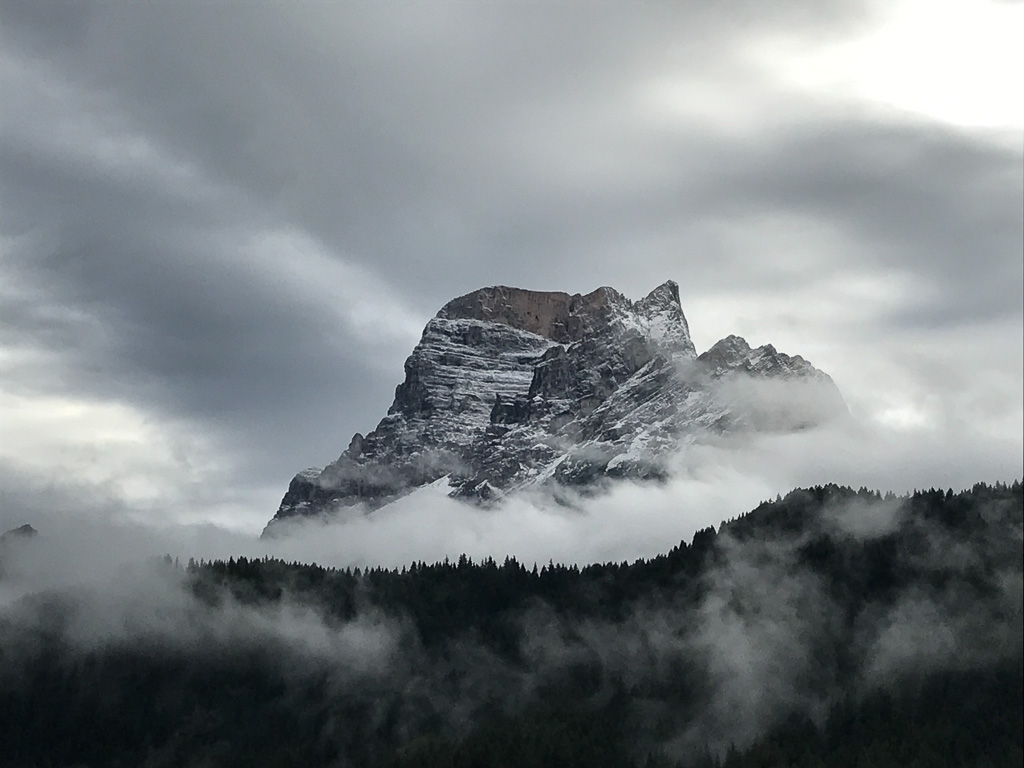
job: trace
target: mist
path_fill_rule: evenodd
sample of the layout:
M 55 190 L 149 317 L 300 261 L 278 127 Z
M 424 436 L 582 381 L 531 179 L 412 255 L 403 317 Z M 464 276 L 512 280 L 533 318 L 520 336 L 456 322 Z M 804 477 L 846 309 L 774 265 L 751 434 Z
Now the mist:
M 447 498 L 442 487 L 425 488 L 368 515 L 352 509 L 332 522 L 312 521 L 292 528 L 284 538 L 264 540 L 211 526 L 149 526 L 129 521 L 116 510 L 90 515 L 49 513 L 30 520 L 42 532 L 0 551 L 0 638 L 8 683 L 11 663 L 32 656 L 41 638 L 58 638 L 66 659 L 82 658 L 120 648 L 155 659 L 167 654 L 214 661 L 226 654 L 251 653 L 298 691 L 323 678 L 329 695 L 367 695 L 390 706 L 389 722 L 402 739 L 440 721 L 453 734 L 467 734 L 490 712 L 515 713 L 575 669 L 598 669 L 598 686 L 588 693 L 587 706 L 603 706 L 617 686 L 655 691 L 668 674 L 694 681 L 699 697 L 677 713 L 679 703 L 641 696 L 628 709 L 643 748 L 678 760 L 696 750 L 744 746 L 793 713 L 820 723 L 839 696 L 862 693 L 929 670 L 968 669 L 1018 653 L 1021 642 L 1021 524 L 999 507 L 983 512 L 1002 526 L 991 540 L 963 541 L 941 525 L 908 519 L 907 499 L 854 499 L 827 506 L 812 524 L 792 533 L 749 536 L 728 522 L 716 539 L 716 558 L 702 571 L 696 604 L 652 594 L 632 604 L 624 620 L 572 619 L 539 600 L 514 617 L 521 641 L 518 659 L 505 658 L 473 635 L 452 636 L 440 650 L 425 646 L 409 617 L 368 606 L 346 621 L 286 590 L 277 601 L 246 603 L 222 587 L 212 601 L 198 597 L 183 567 L 188 558 L 268 557 L 346 567 L 403 567 L 414 561 L 515 556 L 523 564 L 621 562 L 662 554 L 708 526 L 718 527 L 820 472 L 847 483 L 905 492 L 909 481 L 928 477 L 901 458 L 925 449 L 912 435 L 882 444 L 878 432 L 846 422 L 794 435 L 763 435 L 742 447 L 726 439 L 686 445 L 671 461 L 675 471 L 666 483 L 618 483 L 602 496 L 553 497 L 541 491 L 510 497 L 486 509 Z M 906 557 L 910 568 L 942 578 L 914 582 L 897 593 L 859 609 L 851 626 L 848 604 L 806 560 L 806 547 L 821 535 L 863 545 L 900 531 L 918 543 Z M 993 466 L 980 445 L 977 463 Z M 979 467 L 962 466 L 965 479 Z
M 342 509 L 335 517 L 288 525 L 287 535 L 259 540 L 256 529 L 229 528 L 209 522 L 182 522 L 180 517 L 134 509 L 99 486 L 76 485 L 59 477 L 40 478 L 1 467 L 0 531 L 29 523 L 43 534 L 54 560 L 44 568 L 48 579 L 76 583 L 142 557 L 170 554 L 183 560 L 267 556 L 339 567 L 366 566 L 400 567 L 415 561 L 433 562 L 466 554 L 474 558 L 514 556 L 526 564 L 618 562 L 653 556 L 691 538 L 696 530 L 717 525 L 794 488 L 830 482 L 903 494 L 930 487 L 964 489 L 978 482 L 1010 481 L 1019 476 L 1024 457 L 1020 440 L 945 424 L 942 429 L 900 429 L 850 418 L 794 433 L 756 433 L 739 437 L 710 437 L 683 444 L 666 462 L 669 478 L 662 482 L 616 482 L 598 495 L 559 490 L 557 498 L 543 488 L 508 496 L 485 508 L 448 498 L 444 484 L 422 488 L 368 515 L 361 507 Z
M 287 522 L 273 539 L 214 525 L 155 521 L 91 488 L 53 482 L 41 486 L 11 473 L 0 517 L 0 531 L 31 523 L 40 534 L 0 550 L 0 642 L 7 681 L 18 680 L 12 668 L 55 641 L 68 665 L 118 649 L 147 658 L 203 659 L 203 665 L 242 654 L 255 669 L 272 670 L 290 692 L 322 684 L 326 695 L 378 701 L 368 718 L 382 718 L 400 742 L 437 725 L 458 738 L 498 712 L 513 715 L 584 669 L 597 676 L 583 706 L 606 707 L 618 689 L 659 692 L 668 678 L 692 693 L 635 696 L 627 710 L 640 749 L 679 760 L 696 750 L 748 745 L 792 714 L 821 724 L 838 697 L 864 694 L 910 675 L 993 663 L 1020 650 L 1023 588 L 1018 554 L 1024 542 L 1019 519 L 1000 529 L 998 540 L 963 541 L 941 526 L 910 518 L 905 494 L 921 487 L 969 488 L 979 481 L 1012 481 L 1020 466 L 1020 443 L 945 427 L 942 442 L 928 429 L 901 429 L 841 417 L 813 430 L 709 436 L 682 442 L 666 462 L 667 480 L 610 483 L 598 492 L 538 487 L 479 506 L 450 498 L 444 481 L 423 487 L 379 509 L 343 508 L 334 516 Z M 666 553 L 708 528 L 719 529 L 714 551 L 686 599 L 652 592 L 630 604 L 626 617 L 570 616 L 537 599 L 512 616 L 519 651 L 510 659 L 473 634 L 452 634 L 440 648 L 424 643 L 412 617 L 358 598 L 359 610 L 346 619 L 287 586 L 275 601 L 242 599 L 225 585 L 198 591 L 193 561 L 267 558 L 346 569 L 404 568 L 413 563 L 514 558 L 523 565 L 629 563 Z M 857 547 L 898 535 L 917 543 L 903 558 L 914 573 L 935 574 L 850 611 L 860 597 L 838 594 L 821 569 L 808 565 L 805 549 L 822 536 Z M 817 518 L 797 531 L 746 536 L 730 522 L 796 488 L 828 483 L 890 491 L 899 496 L 856 498 L 825 506 Z M 764 430 L 794 405 L 785 389 L 776 388 Z M 357 579 L 356 595 L 373 593 L 370 583 Z M 1005 510 L 985 512 L 999 522 Z

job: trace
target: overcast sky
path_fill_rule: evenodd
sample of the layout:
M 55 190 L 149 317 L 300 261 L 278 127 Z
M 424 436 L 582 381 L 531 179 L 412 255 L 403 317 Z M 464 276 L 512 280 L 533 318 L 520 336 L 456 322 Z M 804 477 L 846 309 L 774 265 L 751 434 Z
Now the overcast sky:
M 49 509 L 154 522 L 206 521 L 256 533 L 274 512 L 294 472 L 334 460 L 355 431 L 369 432 L 389 406 L 405 360 L 427 320 L 448 299 L 489 284 L 583 293 L 608 284 L 636 299 L 667 279 L 676 279 L 698 352 L 731 332 L 806 358 L 833 376 L 859 422 L 888 444 L 886 482 L 904 488 L 1011 479 L 1021 475 L 1024 243 L 1024 3 L 977 0 L 585 3 L 459 2 L 0 2 L 0 524 L 18 525 Z M 845 473 L 794 450 L 802 482 L 846 481 Z

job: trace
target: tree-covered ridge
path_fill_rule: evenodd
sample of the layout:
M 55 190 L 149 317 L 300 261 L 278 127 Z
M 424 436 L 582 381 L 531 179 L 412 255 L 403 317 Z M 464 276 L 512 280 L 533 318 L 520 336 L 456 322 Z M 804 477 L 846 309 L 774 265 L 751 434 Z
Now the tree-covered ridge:
M 797 490 L 647 560 L 579 566 L 460 559 L 397 569 L 337 569 L 270 559 L 158 564 L 156 584 L 138 605 L 112 606 L 93 595 L 44 593 L 0 613 L 0 762 L 10 766 L 141 765 L 643 766 L 860 765 L 1019 765 L 1021 753 L 1021 604 L 1024 492 L 1016 483 L 977 486 L 960 493 L 930 489 L 902 497 L 830 485 Z M 115 616 L 99 629 L 96 616 Z
M 632 562 L 612 562 L 586 565 L 524 564 L 511 555 L 500 564 L 489 557 L 478 563 L 466 556 L 431 564 L 416 562 L 400 569 L 340 569 L 267 558 L 256 560 L 243 557 L 207 562 L 188 561 L 186 570 L 195 593 L 215 602 L 228 594 L 240 601 L 279 600 L 283 595 L 317 604 L 337 619 L 347 620 L 372 607 L 413 619 L 421 639 L 428 644 L 470 629 L 488 631 L 503 614 L 519 612 L 535 600 L 565 614 L 623 621 L 640 599 L 680 599 L 694 604 L 706 593 L 706 573 L 724 557 L 716 543 L 720 536 L 739 542 L 798 536 L 800 560 L 852 599 L 869 600 L 901 588 L 927 572 L 932 579 L 951 578 L 955 573 L 905 557 L 926 545 L 923 539 L 936 523 L 943 532 L 994 547 L 984 555 L 991 568 L 1015 564 L 1011 533 L 1021 530 L 1024 505 L 1020 480 L 1010 485 L 980 483 L 962 493 L 932 489 L 903 496 L 829 484 L 794 491 L 774 501 L 767 501 L 743 516 L 697 531 L 689 544 L 683 540 L 666 553 Z M 859 514 L 887 506 L 894 526 L 881 534 L 858 537 L 828 522 L 829 511 Z M 968 576 L 984 579 L 975 569 Z

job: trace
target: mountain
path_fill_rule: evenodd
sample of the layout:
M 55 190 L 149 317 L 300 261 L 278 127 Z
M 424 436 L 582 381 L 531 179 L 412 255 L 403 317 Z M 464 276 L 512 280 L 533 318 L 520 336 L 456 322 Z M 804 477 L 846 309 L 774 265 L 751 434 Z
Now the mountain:
M 423 485 L 446 479 L 452 496 L 483 500 L 539 483 L 588 486 L 608 478 L 664 478 L 666 458 L 673 448 L 702 434 L 757 430 L 788 431 L 816 425 L 847 410 L 832 380 L 801 357 L 782 354 L 769 344 L 752 349 L 741 337 L 729 336 L 698 356 L 679 299 L 678 284 L 669 280 L 635 303 L 611 287 L 603 287 L 585 295 L 534 291 L 502 286 L 483 288 L 448 302 L 425 326 L 421 339 L 405 363 L 405 377 L 387 414 L 369 435 L 355 434 L 346 452 L 325 468 L 297 473 L 265 533 L 282 521 L 360 504 L 372 509 Z

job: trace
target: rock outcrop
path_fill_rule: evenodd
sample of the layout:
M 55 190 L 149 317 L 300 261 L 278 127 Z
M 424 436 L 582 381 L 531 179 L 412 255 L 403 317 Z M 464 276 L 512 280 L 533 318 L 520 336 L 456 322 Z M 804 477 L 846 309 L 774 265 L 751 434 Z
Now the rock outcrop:
M 585 486 L 613 477 L 662 478 L 665 458 L 678 443 L 704 433 L 754 429 L 788 430 L 812 426 L 846 410 L 832 379 L 802 359 L 778 353 L 771 345 L 752 349 L 741 337 L 729 336 L 698 357 L 679 300 L 678 286 L 670 280 L 636 303 L 607 286 L 584 295 L 500 287 L 483 288 L 448 302 L 428 324 L 409 358 L 389 412 L 369 435 L 356 434 L 344 454 L 322 470 L 305 470 L 294 477 L 266 534 L 291 517 L 329 513 L 345 506 L 377 507 L 411 490 L 446 477 L 453 496 L 486 500 L 512 490 L 543 483 Z

